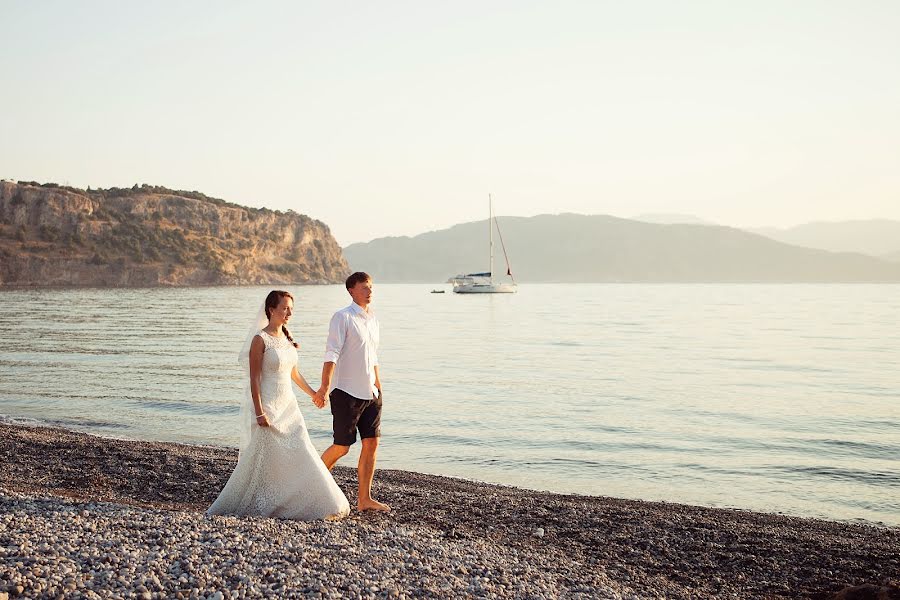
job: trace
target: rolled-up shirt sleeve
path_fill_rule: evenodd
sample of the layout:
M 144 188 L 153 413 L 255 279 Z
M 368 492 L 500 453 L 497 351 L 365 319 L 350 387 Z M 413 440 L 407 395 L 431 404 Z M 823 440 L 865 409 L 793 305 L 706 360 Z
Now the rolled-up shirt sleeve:
M 339 312 L 334 314 L 330 322 L 328 335 L 326 343 L 326 349 L 324 357 L 324 362 L 337 362 L 344 344 L 346 333 L 346 325 L 344 316 Z

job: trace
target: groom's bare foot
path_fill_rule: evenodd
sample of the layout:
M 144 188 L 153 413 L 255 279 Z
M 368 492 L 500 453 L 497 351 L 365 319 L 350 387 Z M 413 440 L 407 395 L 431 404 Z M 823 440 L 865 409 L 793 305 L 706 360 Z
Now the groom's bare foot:
M 361 512 L 369 510 L 384 512 L 390 512 L 390 508 L 389 505 L 379 502 L 373 499 L 370 499 L 366 501 L 358 501 L 358 510 Z

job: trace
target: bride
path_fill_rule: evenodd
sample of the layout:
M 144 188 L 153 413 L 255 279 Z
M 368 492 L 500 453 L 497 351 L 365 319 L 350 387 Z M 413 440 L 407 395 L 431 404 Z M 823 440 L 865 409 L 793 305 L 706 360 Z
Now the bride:
M 241 442 L 238 463 L 219 496 L 207 511 L 208 515 L 247 515 L 302 520 L 344 517 L 350 512 L 348 500 L 336 483 L 311 442 L 291 384 L 292 380 L 311 397 L 316 394 L 297 369 L 297 345 L 286 326 L 293 312 L 293 297 L 286 291 L 273 291 L 268 294 L 240 354 L 241 365 L 249 369 L 249 389 L 241 408 Z

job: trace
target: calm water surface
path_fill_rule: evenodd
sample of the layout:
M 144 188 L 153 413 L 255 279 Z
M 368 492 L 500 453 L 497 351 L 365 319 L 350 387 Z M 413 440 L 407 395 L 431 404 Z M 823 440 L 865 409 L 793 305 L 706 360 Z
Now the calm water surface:
M 900 526 L 900 285 L 522 285 L 516 295 L 470 296 L 430 294 L 431 285 L 378 285 L 373 305 L 382 323 L 381 371 L 386 392 L 379 466 L 445 474 L 538 489 L 732 507 L 845 520 L 860 519 Z M 112 436 L 236 446 L 236 416 L 243 380 L 235 356 L 268 287 L 133 290 L 29 290 L 0 292 L 0 413 L 10 419 L 31 419 Z M 342 286 L 297 287 L 293 332 L 301 343 L 301 371 L 317 388 L 328 319 L 350 300 Z M 297 390 L 314 443 L 321 451 L 330 443 L 330 413 L 318 410 Z M 354 465 L 358 447 L 341 464 Z

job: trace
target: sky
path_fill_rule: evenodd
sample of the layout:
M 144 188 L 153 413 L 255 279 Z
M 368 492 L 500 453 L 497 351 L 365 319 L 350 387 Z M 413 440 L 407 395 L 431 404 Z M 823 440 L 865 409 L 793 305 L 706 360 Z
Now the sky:
M 487 194 L 493 194 L 497 215 L 528 215 L 567 212 L 628 217 L 649 213 L 681 213 L 736 227 L 786 227 L 807 222 L 900 217 L 900 3 L 893 0 L 615 1 L 516 1 L 240 2 L 0 1 L 0 178 L 96 187 L 126 187 L 144 183 L 200 192 L 240 204 L 301 212 L 328 224 L 341 245 L 395 235 L 413 235 L 487 217 Z

